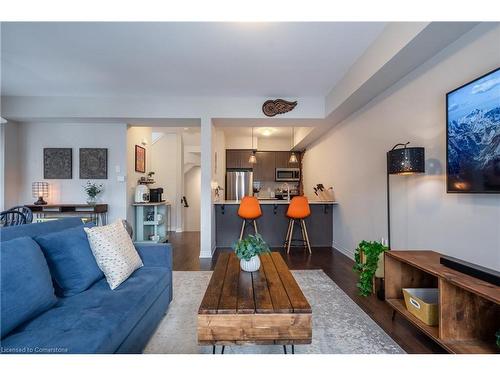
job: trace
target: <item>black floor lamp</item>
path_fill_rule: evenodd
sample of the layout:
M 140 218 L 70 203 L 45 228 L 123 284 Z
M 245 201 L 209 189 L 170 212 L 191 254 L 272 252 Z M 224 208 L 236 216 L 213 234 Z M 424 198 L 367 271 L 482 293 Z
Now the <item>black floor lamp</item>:
M 388 230 L 388 249 L 391 250 L 390 213 L 390 174 L 401 175 L 409 175 L 419 173 L 425 173 L 425 152 L 423 147 L 406 147 L 410 142 L 405 143 L 407 144 L 398 143 L 391 150 L 387 152 L 387 208 Z

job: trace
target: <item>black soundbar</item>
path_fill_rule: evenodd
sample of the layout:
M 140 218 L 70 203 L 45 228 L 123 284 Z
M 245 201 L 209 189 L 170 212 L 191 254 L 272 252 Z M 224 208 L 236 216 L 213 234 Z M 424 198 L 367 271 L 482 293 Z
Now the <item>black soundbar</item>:
M 500 272 L 490 269 L 449 256 L 440 256 L 440 263 L 445 266 L 452 269 L 495 285 L 500 287 Z

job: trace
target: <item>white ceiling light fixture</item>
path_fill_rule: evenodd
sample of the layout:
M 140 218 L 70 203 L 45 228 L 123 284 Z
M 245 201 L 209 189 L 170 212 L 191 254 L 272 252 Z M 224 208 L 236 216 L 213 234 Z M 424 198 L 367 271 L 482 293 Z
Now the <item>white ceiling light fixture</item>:
M 256 152 L 254 148 L 254 133 L 253 135 L 254 128 L 252 127 L 251 135 L 252 139 L 252 153 L 249 158 L 249 163 L 252 164 L 256 164 L 257 162 L 256 156 Z
M 292 152 L 289 159 L 289 163 L 294 164 L 298 163 L 298 161 L 297 157 L 293 151 Z M 294 146 L 294 127 L 292 127 L 292 131 L 291 146 L 292 150 Z
M 272 128 L 262 128 L 260 131 L 261 135 L 266 136 L 266 137 L 271 136 L 274 132 L 275 134 L 276 129 Z

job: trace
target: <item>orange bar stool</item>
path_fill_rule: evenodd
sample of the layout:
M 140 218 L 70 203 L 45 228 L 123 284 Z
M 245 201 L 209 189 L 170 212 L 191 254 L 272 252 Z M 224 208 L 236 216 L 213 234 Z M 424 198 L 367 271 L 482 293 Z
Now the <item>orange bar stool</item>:
M 240 236 L 240 240 L 242 239 L 246 225 L 253 222 L 254 229 L 256 234 L 258 234 L 257 224 L 255 220 L 262 216 L 261 208 L 259 202 L 257 198 L 252 196 L 246 196 L 241 200 L 238 212 L 238 214 L 243 220 Z
M 307 247 L 310 254 L 312 254 L 306 226 L 305 219 L 310 216 L 311 213 L 307 197 L 302 196 L 293 197 L 290 203 L 286 214 L 289 219 L 289 222 L 286 239 L 284 245 L 287 249 L 287 253 L 289 253 L 292 241 L 293 235 L 294 224 L 297 219 L 300 222 L 302 235 L 302 241 Z

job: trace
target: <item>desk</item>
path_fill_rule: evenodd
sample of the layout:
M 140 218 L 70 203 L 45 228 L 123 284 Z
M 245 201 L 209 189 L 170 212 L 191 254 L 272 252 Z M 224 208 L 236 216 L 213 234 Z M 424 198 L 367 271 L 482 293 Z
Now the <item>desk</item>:
M 39 222 L 56 219 L 62 216 L 75 216 L 89 219 L 88 221 L 94 222 L 99 226 L 107 224 L 107 220 L 108 204 L 97 204 L 93 206 L 86 204 L 51 204 L 49 205 L 25 205 L 34 213 L 34 222 Z

